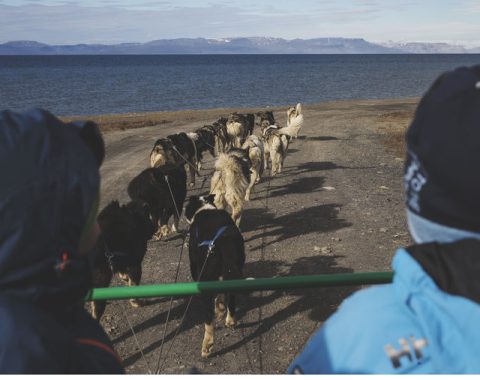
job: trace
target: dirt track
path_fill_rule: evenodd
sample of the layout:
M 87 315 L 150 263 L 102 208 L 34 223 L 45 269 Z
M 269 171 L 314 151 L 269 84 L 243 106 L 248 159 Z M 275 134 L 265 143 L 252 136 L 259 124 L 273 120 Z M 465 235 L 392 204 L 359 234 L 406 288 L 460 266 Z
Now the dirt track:
M 390 260 L 396 247 L 409 243 L 405 222 L 402 195 L 402 158 L 384 146 L 385 131 L 402 129 L 409 121 L 409 116 L 416 106 L 416 99 L 410 100 L 337 102 L 304 107 L 305 122 L 299 139 L 292 144 L 285 162 L 285 171 L 272 179 L 266 175 L 253 191 L 253 200 L 245 206 L 241 227 L 246 243 L 247 262 L 245 272 L 246 277 L 264 277 L 324 273 L 339 273 L 389 270 Z M 179 335 L 173 340 L 174 332 L 181 320 L 187 300 L 174 300 L 162 356 L 162 373 L 187 373 L 193 366 L 206 373 L 283 373 L 310 336 L 354 288 L 327 288 L 289 292 L 257 292 L 239 297 L 238 306 L 239 325 L 234 331 L 217 324 L 214 352 L 210 359 L 201 359 L 200 352 L 203 330 L 198 313 L 198 301 L 194 298 Z M 127 201 L 126 187 L 129 181 L 148 165 L 148 154 L 155 140 L 167 134 L 194 129 L 212 121 L 211 111 L 189 112 L 189 123 L 182 124 L 181 113 L 175 113 L 175 119 L 158 126 L 106 133 L 107 157 L 103 168 L 102 205 L 113 199 Z M 157 299 L 138 309 L 133 309 L 125 302 L 110 303 L 102 322 L 130 373 L 148 373 L 146 362 L 154 370 L 158 360 L 169 300 Z M 167 241 L 151 242 L 144 263 L 143 284 L 173 282 L 182 244 L 181 235 L 176 235 Z M 192 193 L 207 193 L 213 160 L 207 153 L 206 163 Z M 142 356 L 121 312 L 122 306 L 126 310 L 146 359 Z M 182 261 L 179 282 L 190 281 L 186 249 Z M 277 120 L 284 124 L 286 116 L 284 111 L 275 113 Z M 218 116 L 229 112 L 221 109 Z

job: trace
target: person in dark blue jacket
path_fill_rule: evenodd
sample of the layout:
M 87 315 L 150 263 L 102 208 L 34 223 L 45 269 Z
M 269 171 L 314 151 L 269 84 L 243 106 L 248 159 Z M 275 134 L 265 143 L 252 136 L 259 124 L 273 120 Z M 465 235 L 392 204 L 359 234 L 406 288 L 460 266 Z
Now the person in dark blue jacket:
M 414 119 L 407 133 L 407 155 L 404 180 L 409 230 L 417 245 L 404 249 L 399 249 L 393 259 L 394 279 L 392 284 L 374 287 L 359 291 L 342 303 L 338 311 L 327 320 L 288 369 L 288 373 L 380 373 L 384 374 L 427 373 L 480 373 L 480 330 L 478 326 L 480 319 L 480 176 L 477 171 L 480 167 L 480 65 L 469 68 L 461 68 L 440 76 L 419 103 Z
M 65 124 L 45 110 L 34 110 L 23 115 L 6 110 L 0 114 L 0 373 L 75 373 L 124 373 L 123 367 L 108 338 L 98 323 L 84 310 L 83 300 L 91 286 L 91 268 L 93 260 L 89 253 L 99 233 L 96 221 L 100 184 L 99 169 L 104 157 L 104 143 L 96 125 L 90 122 Z

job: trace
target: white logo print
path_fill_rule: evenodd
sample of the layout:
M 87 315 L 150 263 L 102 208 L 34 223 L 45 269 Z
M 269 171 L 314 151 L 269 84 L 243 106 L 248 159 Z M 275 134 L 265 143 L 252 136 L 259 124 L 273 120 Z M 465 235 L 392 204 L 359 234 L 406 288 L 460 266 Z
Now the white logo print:
M 421 164 L 420 163 L 416 156 L 409 152 L 411 158 L 411 162 L 406 171 L 404 179 L 404 183 L 408 206 L 417 212 L 420 212 L 420 192 L 423 187 L 427 182 L 427 178 L 422 172 Z
M 394 368 L 398 368 L 402 366 L 400 358 L 405 357 L 410 363 L 413 362 L 413 355 L 414 352 L 416 360 L 420 360 L 424 358 L 424 353 L 423 355 L 422 349 L 429 345 L 425 338 L 421 338 L 417 340 L 412 336 L 409 337 L 410 342 L 410 346 L 406 338 L 399 338 L 400 348 L 396 350 L 391 344 L 387 344 L 384 349 L 388 357 L 389 357 Z M 413 347 L 413 354 L 412 352 L 411 347 Z

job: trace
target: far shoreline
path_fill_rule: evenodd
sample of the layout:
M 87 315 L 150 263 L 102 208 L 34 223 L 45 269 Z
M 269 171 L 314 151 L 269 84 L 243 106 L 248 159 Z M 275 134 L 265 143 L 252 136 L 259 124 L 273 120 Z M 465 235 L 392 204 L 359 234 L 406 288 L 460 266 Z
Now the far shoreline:
M 82 120 L 90 120 L 98 124 L 103 133 L 107 133 L 115 131 L 167 125 L 171 126 L 182 125 L 192 122 L 199 121 L 199 128 L 201 120 L 207 123 L 213 122 L 221 117 L 225 117 L 232 112 L 247 113 L 253 113 L 267 109 L 276 113 L 285 111 L 293 104 L 288 104 L 282 106 L 238 108 L 225 108 L 197 109 L 166 111 L 140 112 L 136 112 L 113 114 L 86 115 L 70 116 L 61 116 L 60 118 L 66 122 Z M 304 111 L 308 113 L 308 109 L 329 111 L 333 109 L 376 105 L 401 109 L 405 107 L 410 108 L 418 103 L 421 97 L 409 97 L 407 98 L 375 99 L 361 99 L 333 100 L 312 104 L 302 104 Z M 280 119 L 280 124 L 285 121 Z

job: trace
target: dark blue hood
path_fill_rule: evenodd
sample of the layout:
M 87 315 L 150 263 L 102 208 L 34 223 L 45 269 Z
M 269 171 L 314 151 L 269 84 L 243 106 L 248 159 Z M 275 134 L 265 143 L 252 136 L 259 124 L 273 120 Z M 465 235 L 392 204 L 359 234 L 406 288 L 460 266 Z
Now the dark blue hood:
M 77 249 L 85 224 L 99 193 L 99 160 L 94 147 L 103 149 L 103 140 L 88 144 L 85 137 L 92 134 L 92 123 L 64 123 L 46 111 L 37 109 L 24 114 L 5 111 L 0 113 L 0 296 L 22 297 L 46 307 L 64 307 L 80 301 L 90 286 L 90 272 L 87 258 L 77 256 Z

